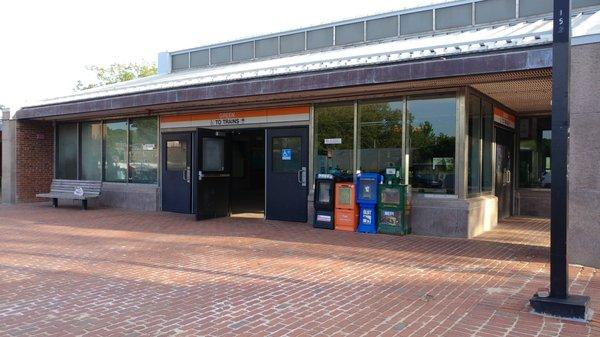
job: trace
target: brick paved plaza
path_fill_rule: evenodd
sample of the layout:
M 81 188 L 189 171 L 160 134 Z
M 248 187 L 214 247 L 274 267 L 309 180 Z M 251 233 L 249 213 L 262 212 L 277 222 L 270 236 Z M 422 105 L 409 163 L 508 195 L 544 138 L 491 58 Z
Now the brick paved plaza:
M 533 292 L 548 283 L 548 221 L 512 218 L 495 230 L 475 240 L 448 239 L 413 236 L 366 235 L 313 229 L 307 224 L 271 222 L 253 219 L 224 219 L 196 222 L 190 216 L 108 209 L 82 211 L 75 207 L 54 209 L 44 203 L 12 206 L 0 205 L 0 336 L 231 336 L 235 335 L 254 336 L 278 335 L 301 336 L 572 336 L 600 335 L 600 275 L 595 269 L 571 267 L 571 293 L 590 295 L 596 315 L 591 323 L 570 322 L 531 314 L 527 303 Z

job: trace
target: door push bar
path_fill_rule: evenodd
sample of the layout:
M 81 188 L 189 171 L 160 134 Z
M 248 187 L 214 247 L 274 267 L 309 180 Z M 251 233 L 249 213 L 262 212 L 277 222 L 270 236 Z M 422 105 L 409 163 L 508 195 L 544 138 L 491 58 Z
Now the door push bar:
M 307 185 L 307 169 L 306 167 L 302 167 L 297 173 L 297 181 L 302 187 L 306 187 Z
M 189 166 L 184 170 L 182 172 L 182 179 L 186 181 L 188 183 L 190 183 L 191 175 L 191 171 Z

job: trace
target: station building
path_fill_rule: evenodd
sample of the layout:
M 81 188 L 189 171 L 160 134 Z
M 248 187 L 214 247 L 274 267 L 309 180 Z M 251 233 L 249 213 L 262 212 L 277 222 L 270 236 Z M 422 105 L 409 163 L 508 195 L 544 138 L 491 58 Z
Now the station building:
M 515 215 L 549 217 L 551 177 L 552 0 L 460 0 L 228 42 L 162 53 L 158 57 L 158 75 L 51 98 L 22 108 L 9 119 L 5 113 L 4 141 L 4 164 L 3 199 L 7 202 L 34 202 L 36 193 L 47 192 L 53 178 L 104 181 L 99 205 L 197 214 L 200 219 L 236 215 L 311 223 L 314 174 L 330 172 L 381 172 L 388 167 L 398 167 L 412 188 L 411 223 L 415 234 L 470 238 L 494 227 L 499 220 Z M 600 267 L 600 180 L 596 163 L 600 160 L 600 0 L 573 0 L 569 183 L 570 257 L 572 262 Z

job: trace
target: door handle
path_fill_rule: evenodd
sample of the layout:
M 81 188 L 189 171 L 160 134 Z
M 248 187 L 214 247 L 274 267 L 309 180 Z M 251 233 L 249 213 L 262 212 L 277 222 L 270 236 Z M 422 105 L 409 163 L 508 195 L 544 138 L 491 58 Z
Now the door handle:
M 187 167 L 185 171 L 185 179 L 187 183 L 190 183 L 191 177 L 191 172 L 190 167 Z
M 307 168 L 305 167 L 301 167 L 303 168 L 299 171 L 301 176 L 300 179 L 299 183 L 301 183 L 302 187 L 306 187 L 307 185 Z
M 302 170 L 303 169 L 297 171 L 297 182 L 300 184 L 302 184 L 302 180 L 301 176 L 302 174 Z
M 201 181 L 203 179 L 204 175 L 202 171 L 198 171 L 198 181 Z

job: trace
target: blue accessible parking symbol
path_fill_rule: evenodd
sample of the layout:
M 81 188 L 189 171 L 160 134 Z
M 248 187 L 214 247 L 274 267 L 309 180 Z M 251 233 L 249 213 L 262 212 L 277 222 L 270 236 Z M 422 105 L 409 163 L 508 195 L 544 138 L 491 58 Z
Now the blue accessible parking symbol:
M 292 149 L 287 149 L 283 148 L 281 154 L 281 160 L 288 160 L 286 161 L 292 160 Z

